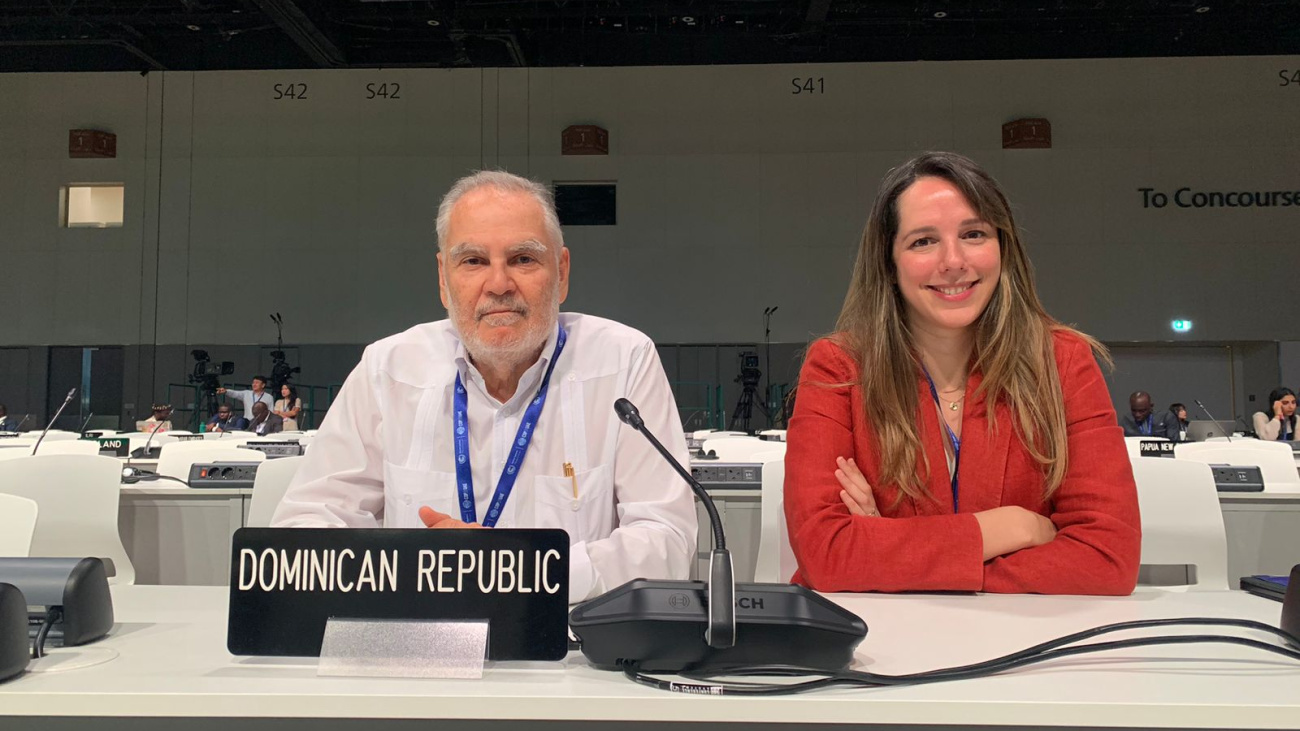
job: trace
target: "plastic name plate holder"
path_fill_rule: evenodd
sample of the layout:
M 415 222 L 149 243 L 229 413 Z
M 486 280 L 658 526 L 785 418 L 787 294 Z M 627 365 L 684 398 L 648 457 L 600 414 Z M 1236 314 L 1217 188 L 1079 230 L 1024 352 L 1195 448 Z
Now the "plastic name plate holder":
M 485 620 L 418 620 L 330 618 L 326 625 L 320 652 L 318 676 L 353 677 L 451 678 L 482 679 L 488 646 L 489 622 Z

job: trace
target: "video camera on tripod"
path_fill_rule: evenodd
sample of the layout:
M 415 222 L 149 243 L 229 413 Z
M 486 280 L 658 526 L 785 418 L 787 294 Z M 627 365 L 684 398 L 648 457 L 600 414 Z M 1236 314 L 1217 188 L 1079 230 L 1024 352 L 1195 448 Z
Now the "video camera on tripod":
M 192 372 L 187 378 L 189 383 L 197 385 L 199 393 L 198 403 L 202 404 L 207 413 L 215 413 L 217 396 L 216 391 L 221 386 L 219 377 L 233 374 L 235 370 L 235 364 L 230 361 L 224 361 L 218 364 L 212 361 L 206 350 L 196 349 L 190 352 L 195 361 Z
M 742 393 L 734 411 L 729 428 L 734 430 L 738 427 L 747 434 L 750 430 L 750 425 L 756 403 L 755 396 L 762 378 L 762 372 L 759 366 L 759 357 L 755 351 L 743 351 L 738 354 L 740 372 L 733 381 L 742 385 Z M 760 400 L 756 405 L 760 411 L 771 420 L 766 407 Z
M 190 352 L 196 362 L 192 372 L 188 377 L 188 382 L 199 386 L 201 391 L 210 391 L 215 392 L 220 386 L 219 376 L 234 374 L 235 364 L 229 361 L 224 361 L 218 364 L 213 362 L 206 350 L 196 349 Z
M 287 363 L 286 354 L 283 348 L 283 318 L 279 312 L 268 315 L 277 327 L 277 349 L 270 352 L 273 362 L 270 376 L 272 393 L 278 395 L 283 385 L 290 382 L 293 375 L 301 372 L 301 367 L 291 366 Z
M 277 394 L 283 385 L 290 382 L 293 375 L 301 372 L 301 367 L 291 366 L 287 363 L 285 351 L 281 350 L 274 350 L 270 352 L 273 362 L 270 375 L 272 392 Z
M 739 355 L 740 371 L 734 382 L 739 383 L 746 388 L 756 388 L 761 381 L 762 373 L 759 367 L 759 356 L 754 351 L 742 351 Z

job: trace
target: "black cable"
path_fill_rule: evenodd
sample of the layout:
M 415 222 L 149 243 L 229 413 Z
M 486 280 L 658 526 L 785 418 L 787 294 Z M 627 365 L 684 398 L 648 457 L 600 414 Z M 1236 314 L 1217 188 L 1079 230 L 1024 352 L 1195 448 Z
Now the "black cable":
M 49 607 L 35 638 L 31 655 L 33 659 L 38 659 L 45 656 L 44 647 L 48 634 L 53 625 L 61 620 L 61 611 L 56 607 Z
M 699 683 L 684 683 L 659 679 L 642 672 L 634 661 L 623 662 L 622 669 L 625 676 L 637 683 L 675 692 L 718 695 L 775 695 L 799 693 L 837 685 L 867 688 L 917 684 L 982 677 L 1054 659 L 1089 653 L 1146 646 L 1212 643 L 1234 644 L 1275 653 L 1300 662 L 1300 651 L 1251 639 L 1226 635 L 1185 635 L 1138 638 L 1065 646 L 1107 633 L 1152 627 L 1183 625 L 1231 626 L 1267 632 L 1300 647 L 1300 640 L 1278 628 L 1257 621 L 1216 618 L 1177 618 L 1126 622 L 1093 628 L 1052 640 L 1008 655 L 969 665 L 895 676 L 847 670 L 830 670 L 783 665 L 739 666 L 716 666 L 686 669 L 676 674 Z M 814 676 L 814 680 L 786 684 L 758 683 L 740 681 L 718 682 L 711 680 L 721 676 L 744 677 L 775 677 Z
M 146 473 L 122 478 L 122 484 L 136 484 L 142 482 L 150 482 L 162 480 L 168 480 L 176 482 L 188 487 L 191 487 L 187 481 L 167 475 L 161 475 L 153 473 Z

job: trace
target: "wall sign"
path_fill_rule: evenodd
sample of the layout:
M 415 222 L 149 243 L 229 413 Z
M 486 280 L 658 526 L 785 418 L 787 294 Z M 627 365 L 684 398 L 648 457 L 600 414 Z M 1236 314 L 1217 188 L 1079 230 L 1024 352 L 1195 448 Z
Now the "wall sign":
M 1300 206 L 1300 189 L 1296 190 L 1239 189 L 1235 190 L 1200 190 L 1189 187 L 1181 187 L 1171 193 L 1150 187 L 1136 188 L 1141 195 L 1143 209 L 1165 208 L 1171 204 L 1178 208 L 1259 208 Z

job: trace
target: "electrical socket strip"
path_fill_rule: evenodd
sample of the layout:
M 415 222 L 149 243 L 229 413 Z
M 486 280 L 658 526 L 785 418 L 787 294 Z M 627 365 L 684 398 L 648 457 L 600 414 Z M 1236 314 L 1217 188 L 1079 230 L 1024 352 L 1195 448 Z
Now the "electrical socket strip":
M 194 463 L 191 467 L 188 482 L 191 488 L 252 488 L 260 462 L 242 462 L 229 461 L 225 462 Z
M 757 463 L 725 462 L 696 462 L 691 465 L 692 476 L 707 490 L 716 489 L 732 490 L 749 489 L 762 489 L 762 465 Z

